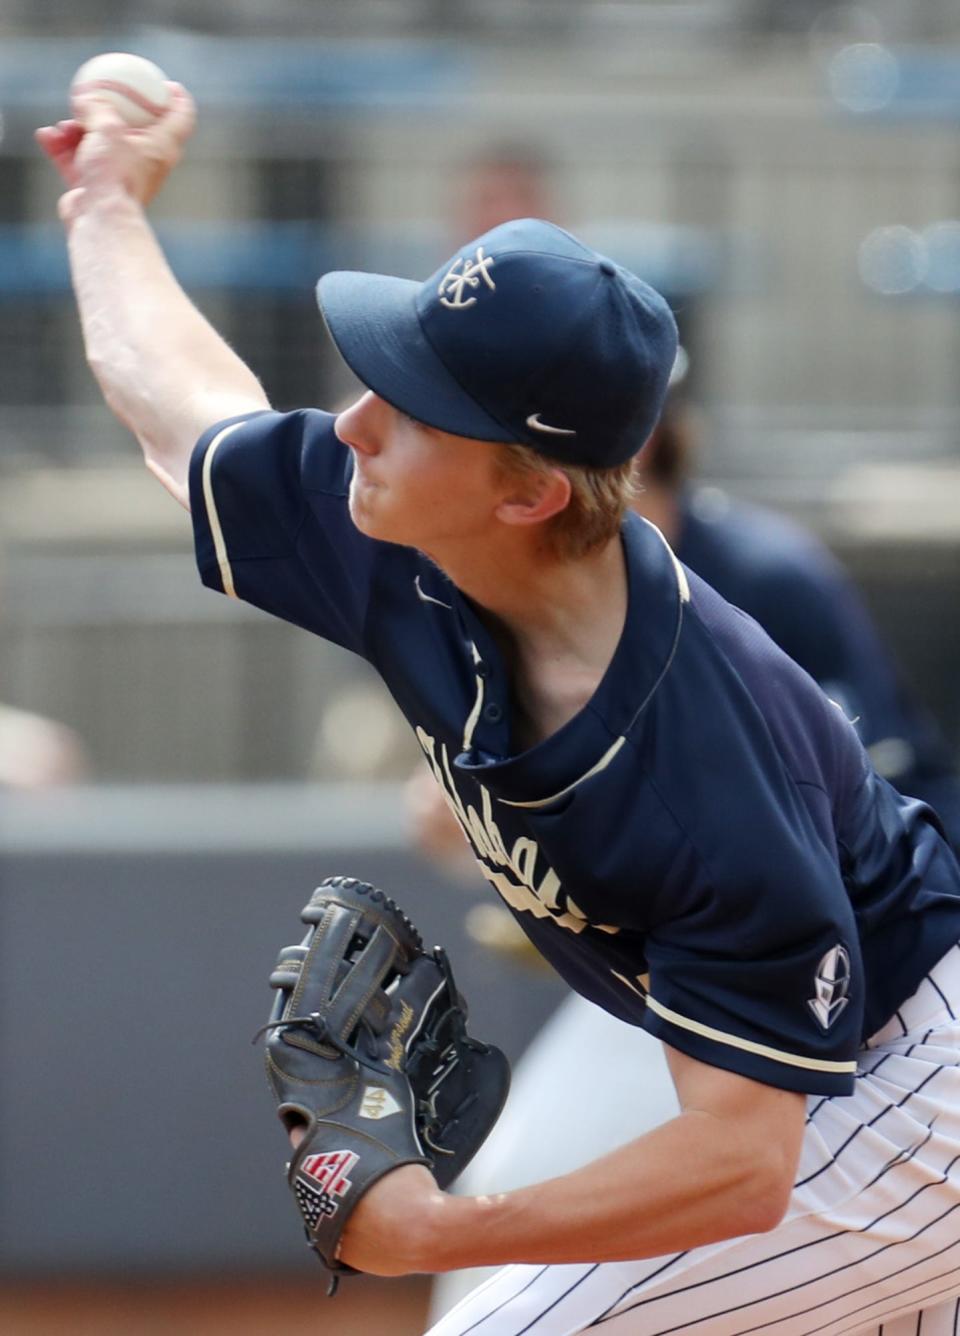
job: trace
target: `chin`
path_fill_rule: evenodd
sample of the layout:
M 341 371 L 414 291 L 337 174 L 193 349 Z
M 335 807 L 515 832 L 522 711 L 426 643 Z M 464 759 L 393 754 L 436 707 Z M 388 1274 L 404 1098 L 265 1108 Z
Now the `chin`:
M 356 505 L 351 501 L 349 508 L 350 516 L 356 528 L 366 536 L 374 538 L 380 537 L 375 531 L 369 511 L 365 507 Z
M 384 516 L 378 516 L 376 506 L 370 504 L 367 497 L 358 494 L 352 489 L 349 500 L 349 512 L 355 527 L 363 534 L 372 539 L 389 542 L 403 541 L 395 537 L 390 531 L 390 526 L 384 522 Z
M 355 473 L 350 484 L 348 499 L 349 513 L 356 527 L 362 532 L 371 536 L 375 536 L 370 532 L 373 521 L 372 509 L 369 502 L 369 489 L 361 486 Z

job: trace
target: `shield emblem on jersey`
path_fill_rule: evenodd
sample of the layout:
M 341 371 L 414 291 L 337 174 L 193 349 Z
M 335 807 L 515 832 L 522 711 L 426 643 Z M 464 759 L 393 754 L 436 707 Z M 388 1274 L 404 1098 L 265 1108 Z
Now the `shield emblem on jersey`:
M 843 946 L 837 945 L 824 955 L 818 965 L 814 981 L 815 995 L 808 999 L 808 1005 L 823 1029 L 828 1031 L 848 1004 L 851 979 L 850 956 Z

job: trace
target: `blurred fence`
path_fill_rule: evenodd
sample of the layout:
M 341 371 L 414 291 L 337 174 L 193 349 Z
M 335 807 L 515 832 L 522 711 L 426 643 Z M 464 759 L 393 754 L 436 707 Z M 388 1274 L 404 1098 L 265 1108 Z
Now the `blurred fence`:
M 954 373 L 960 347 L 956 289 L 924 279 L 921 237 L 956 214 L 956 104 L 857 114 L 835 98 L 828 53 L 808 41 L 768 42 L 747 62 L 743 45 L 684 48 L 626 37 L 619 48 L 523 43 L 515 50 L 422 37 L 401 43 L 332 41 L 262 42 L 147 30 L 137 45 L 195 88 L 202 116 L 191 152 L 156 207 L 177 273 L 260 373 L 279 405 L 330 399 L 338 383 L 311 296 L 315 276 L 329 267 L 361 267 L 421 275 L 431 272 L 460 240 L 458 198 L 470 160 L 494 144 L 522 141 L 548 163 L 554 215 L 670 293 L 694 355 L 694 384 L 708 408 L 750 404 L 776 416 L 802 408 L 807 424 L 956 430 L 959 391 Z M 0 167 L 6 179 L 0 238 L 0 394 L 11 410 L 5 425 L 17 448 L 70 460 L 120 446 L 120 434 L 68 413 L 55 433 L 30 417 L 36 403 L 90 404 L 97 396 L 82 363 L 54 206 L 57 184 L 29 138 L 34 123 L 64 113 L 66 82 L 91 41 L 51 42 L 12 42 L 0 55 L 6 125 Z M 883 256 L 863 268 L 863 246 L 888 224 L 919 237 L 914 282 L 890 279 Z M 960 58 L 947 52 L 911 76 L 960 84 Z
M 683 22 L 665 5 L 531 4 L 518 6 L 361 5 L 353 17 L 284 6 L 271 39 L 244 37 L 244 11 L 223 16 L 224 34 L 159 26 L 91 32 L 90 20 L 46 37 L 38 10 L 0 50 L 0 174 L 0 632 L 0 700 L 67 719 L 86 736 L 100 777 L 213 778 L 345 774 L 327 707 L 344 690 L 342 718 L 352 718 L 350 689 L 374 692 L 367 675 L 340 653 L 195 589 L 183 520 L 131 465 L 136 446 L 103 407 L 84 362 L 55 205 L 58 184 L 29 137 L 34 123 L 63 114 L 70 73 L 96 46 L 141 49 L 195 89 L 202 111 L 196 140 L 156 206 L 157 224 L 183 283 L 261 377 L 278 406 L 337 402 L 351 383 L 324 341 L 311 287 L 323 268 L 358 266 L 422 276 L 444 259 L 459 236 L 471 167 L 492 145 L 519 144 L 542 161 L 551 213 L 670 293 L 692 357 L 691 388 L 710 421 L 703 472 L 753 499 L 782 506 L 821 530 L 855 569 L 906 670 L 957 740 L 955 598 L 960 519 L 960 265 L 955 264 L 960 56 L 949 5 L 930 7 L 911 24 L 892 10 L 870 19 L 820 6 L 743 5 L 684 6 Z M 367 749 L 368 773 L 399 774 L 413 753 L 371 705 L 382 739 Z M 883 30 L 928 44 L 893 49 L 872 41 Z M 130 22 L 147 20 L 148 3 L 128 11 Z

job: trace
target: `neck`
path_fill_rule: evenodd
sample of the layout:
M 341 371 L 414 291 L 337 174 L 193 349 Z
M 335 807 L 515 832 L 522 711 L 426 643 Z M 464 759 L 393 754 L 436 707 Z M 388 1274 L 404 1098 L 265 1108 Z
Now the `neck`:
M 438 562 L 478 608 L 499 646 L 511 678 L 513 706 L 511 733 L 514 750 L 521 751 L 552 735 L 586 705 L 607 669 L 619 643 L 627 613 L 628 591 L 626 563 L 619 535 L 594 552 L 575 560 L 560 560 L 548 553 L 529 531 L 504 536 L 501 529 L 501 546 L 491 542 L 483 551 L 483 563 L 476 563 L 476 544 L 470 563 Z
M 468 569 L 458 570 L 456 560 L 441 565 L 459 588 L 475 603 L 507 655 L 516 662 L 540 658 L 577 660 L 585 666 L 606 667 L 620 637 L 626 612 L 627 598 L 626 566 L 619 535 L 602 547 L 578 559 L 561 559 L 547 553 L 534 541 L 507 544 L 500 552 L 488 552 L 482 568 L 472 561 Z

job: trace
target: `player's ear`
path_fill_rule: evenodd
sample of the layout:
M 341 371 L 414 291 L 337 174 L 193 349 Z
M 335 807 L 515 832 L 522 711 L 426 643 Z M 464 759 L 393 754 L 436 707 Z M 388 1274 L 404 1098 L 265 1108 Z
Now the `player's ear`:
M 514 478 L 510 489 L 497 505 L 495 515 L 504 523 L 515 525 L 530 525 L 544 522 L 565 509 L 571 498 L 571 483 L 566 473 L 561 468 L 550 468 Z

